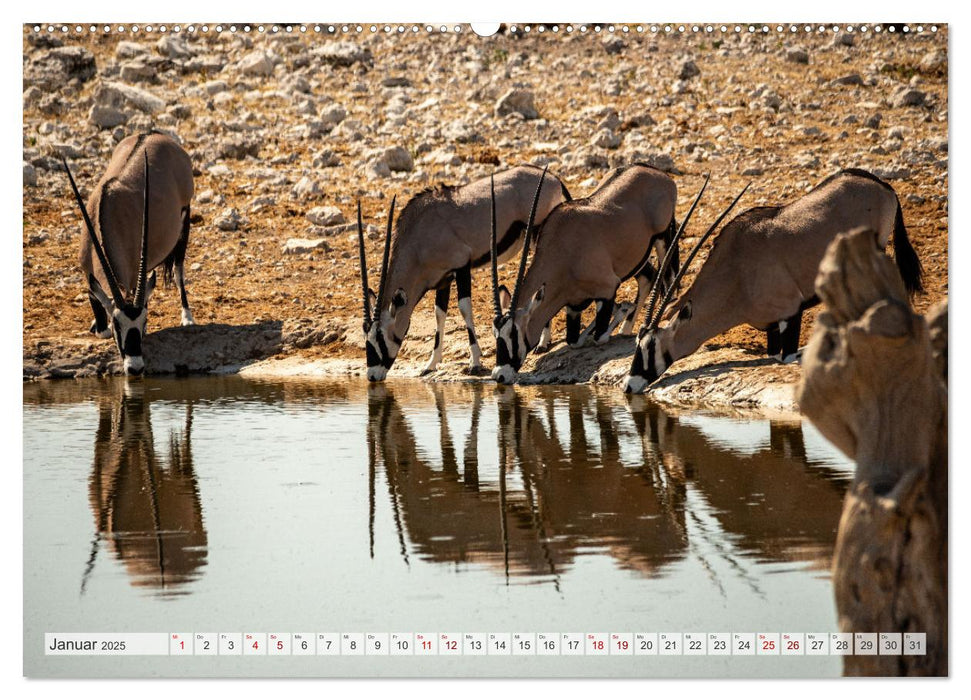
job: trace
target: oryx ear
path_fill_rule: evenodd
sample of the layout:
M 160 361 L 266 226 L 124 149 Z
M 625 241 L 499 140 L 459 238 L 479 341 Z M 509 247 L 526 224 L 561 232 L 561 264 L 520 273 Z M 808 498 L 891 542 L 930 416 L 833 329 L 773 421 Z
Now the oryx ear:
M 88 277 L 89 291 L 110 314 L 111 310 L 113 309 L 114 305 L 110 298 L 106 294 L 96 279 L 93 274 L 89 274 Z
M 149 299 L 155 289 L 157 281 L 157 275 L 155 270 L 153 270 L 146 280 L 146 286 L 144 300 L 144 307 L 147 307 Z
M 376 294 L 372 289 L 368 288 L 367 294 L 368 296 L 368 301 L 370 309 L 375 309 L 377 299 Z
M 403 289 L 399 288 L 392 297 L 389 308 L 389 312 L 392 320 L 396 317 L 397 311 L 407 303 L 407 296 Z
M 691 303 L 689 300 L 682 308 L 678 313 L 677 320 L 682 321 L 686 321 L 690 319 L 692 315 Z
M 511 302 L 511 295 L 508 289 L 505 285 L 500 285 L 499 290 L 499 294 L 500 308 L 503 313 L 508 313 Z
M 535 292 L 528 305 L 526 311 L 527 314 L 531 314 L 543 299 L 545 292 L 545 283 Z

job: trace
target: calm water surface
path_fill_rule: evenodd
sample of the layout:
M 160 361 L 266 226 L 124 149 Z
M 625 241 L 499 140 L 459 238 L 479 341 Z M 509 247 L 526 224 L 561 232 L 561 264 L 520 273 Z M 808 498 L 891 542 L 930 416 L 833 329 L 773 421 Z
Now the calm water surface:
M 838 629 L 828 572 L 843 495 L 853 468 L 807 424 L 669 413 L 647 400 L 589 387 L 502 387 L 403 382 L 369 386 L 363 381 L 270 382 L 217 378 L 52 382 L 24 385 L 25 671 L 28 675 L 201 675 L 836 676 L 841 671 L 837 657 L 436 658 L 340 657 L 244 658 L 45 658 L 43 632 L 717 632 L 829 632 Z

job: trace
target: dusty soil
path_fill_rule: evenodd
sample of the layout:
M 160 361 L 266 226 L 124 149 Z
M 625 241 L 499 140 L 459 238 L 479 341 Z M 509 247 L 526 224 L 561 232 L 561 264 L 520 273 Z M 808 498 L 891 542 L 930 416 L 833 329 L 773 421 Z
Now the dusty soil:
M 367 251 L 375 280 L 382 244 L 378 231 L 393 193 L 402 201 L 434 183 L 462 183 L 521 162 L 547 163 L 577 197 L 589 192 L 609 167 L 641 159 L 672 171 L 679 188 L 679 217 L 709 171 L 713 181 L 694 218 L 694 231 L 715 217 L 747 181 L 753 183 L 740 207 L 786 203 L 842 167 L 863 167 L 885 176 L 900 196 L 911 239 L 925 267 L 927 292 L 914 302 L 921 312 L 947 294 L 948 128 L 947 29 L 906 36 L 870 32 L 845 45 L 829 33 L 775 33 L 661 35 L 552 33 L 480 38 L 471 33 L 363 35 L 181 33 L 163 46 L 159 34 L 58 34 L 55 43 L 24 30 L 24 378 L 69 376 L 118 371 L 113 343 L 88 334 L 91 314 L 77 260 L 81 222 L 55 155 L 66 154 L 85 195 L 100 175 L 117 141 L 129 134 L 156 127 L 181 139 L 196 167 L 193 228 L 186 262 L 190 300 L 199 329 L 178 329 L 178 292 L 160 286 L 153 297 L 148 330 L 169 332 L 156 345 L 175 348 L 155 371 L 197 370 L 225 364 L 233 369 L 269 357 L 252 369 L 297 371 L 305 362 L 324 360 L 306 371 L 359 371 L 363 366 L 356 239 L 353 229 L 313 224 L 306 216 L 313 207 L 336 206 L 350 223 L 359 197 L 370 229 Z M 699 396 L 727 361 L 760 378 L 726 384 L 735 396 L 748 396 L 779 376 L 798 376 L 798 368 L 763 362 L 764 335 L 745 327 L 715 338 L 689 364 L 701 374 L 678 372 Z M 532 360 L 536 381 L 615 381 L 632 341 L 618 338 L 585 364 L 562 348 Z M 419 306 L 393 374 L 415 375 L 430 353 L 434 329 L 430 294 Z M 92 107 L 102 105 L 114 84 L 130 85 L 162 101 L 148 109 L 115 103 L 125 122 L 114 127 L 93 124 Z M 466 335 L 453 302 L 445 339 L 445 363 L 438 379 L 460 379 L 467 359 Z M 486 366 L 493 364 L 487 267 L 474 272 L 474 300 Z M 532 92 L 539 118 L 495 114 L 496 101 L 513 86 Z M 83 47 L 93 58 L 93 68 L 70 66 L 58 81 L 43 71 L 62 47 Z M 398 145 L 412 156 L 411 170 L 381 169 L 381 150 Z M 321 250 L 286 255 L 289 238 L 324 239 Z M 192 362 L 178 361 L 178 347 L 209 342 Z M 603 127 L 621 143 L 614 149 L 592 143 Z M 633 282 L 626 283 L 619 297 L 633 298 Z M 811 330 L 813 312 L 803 325 L 803 342 Z M 554 339 L 562 338 L 562 318 L 554 323 Z M 499 273 L 508 280 L 515 270 L 507 264 Z

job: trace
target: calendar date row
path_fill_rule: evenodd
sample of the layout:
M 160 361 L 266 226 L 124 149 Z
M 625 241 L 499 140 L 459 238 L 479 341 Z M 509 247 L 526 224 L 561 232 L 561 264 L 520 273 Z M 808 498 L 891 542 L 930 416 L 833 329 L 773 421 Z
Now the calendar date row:
M 44 652 L 48 655 L 91 655 L 244 656 L 815 656 L 838 655 L 926 655 L 926 633 L 694 633 L 637 632 L 619 633 L 366 633 L 197 633 L 128 633 L 110 634 L 46 633 Z

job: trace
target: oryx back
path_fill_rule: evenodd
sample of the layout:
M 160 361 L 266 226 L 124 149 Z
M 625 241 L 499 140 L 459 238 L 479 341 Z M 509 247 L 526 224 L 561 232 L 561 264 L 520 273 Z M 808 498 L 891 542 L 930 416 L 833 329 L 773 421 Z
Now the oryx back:
M 117 280 L 125 293 L 130 294 L 135 287 L 140 259 L 145 164 L 144 153 L 148 154 L 150 187 L 150 211 L 147 262 L 149 271 L 160 265 L 172 254 L 183 232 L 183 213 L 189 206 L 193 193 L 192 167 L 188 156 L 181 146 L 163 134 L 150 133 L 127 137 L 116 148 L 104 174 L 91 192 L 87 202 L 88 211 Z M 94 255 L 90 238 L 85 233 L 81 238 L 80 263 L 83 270 L 94 275 L 103 289 L 108 289 L 108 282 Z

